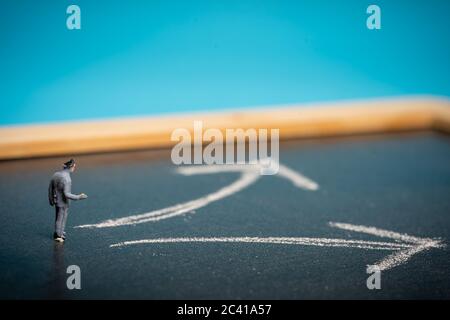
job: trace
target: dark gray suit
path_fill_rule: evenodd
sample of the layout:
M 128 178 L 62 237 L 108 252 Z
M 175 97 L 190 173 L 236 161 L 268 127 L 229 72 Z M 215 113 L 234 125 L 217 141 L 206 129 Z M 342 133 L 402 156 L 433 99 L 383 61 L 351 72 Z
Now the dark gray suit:
M 56 211 L 55 224 L 55 232 L 58 237 L 62 237 L 63 236 L 68 214 L 68 209 L 70 204 L 70 200 L 76 200 L 85 199 L 80 195 L 76 195 L 71 193 L 71 180 L 70 173 L 69 169 L 64 169 L 57 172 L 53 175 L 49 185 L 48 192 L 48 196 L 50 205 L 55 207 Z

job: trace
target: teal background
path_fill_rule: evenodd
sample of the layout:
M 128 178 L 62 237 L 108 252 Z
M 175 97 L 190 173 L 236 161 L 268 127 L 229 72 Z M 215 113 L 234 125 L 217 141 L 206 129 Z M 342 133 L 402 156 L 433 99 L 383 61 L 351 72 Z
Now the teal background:
M 269 105 L 422 94 L 449 96 L 450 92 L 450 18 L 450 1 L 322 1 L 266 1 L 262 0 L 156 1 L 82 1 L 40 1 L 9 0 L 0 2 L 0 125 L 74 120 L 236 108 Z M 382 15 L 382 30 L 373 31 L 366 28 L 366 7 L 371 4 L 380 5 Z M 72 3 L 81 7 L 82 29 L 70 31 L 66 27 L 66 9 Z

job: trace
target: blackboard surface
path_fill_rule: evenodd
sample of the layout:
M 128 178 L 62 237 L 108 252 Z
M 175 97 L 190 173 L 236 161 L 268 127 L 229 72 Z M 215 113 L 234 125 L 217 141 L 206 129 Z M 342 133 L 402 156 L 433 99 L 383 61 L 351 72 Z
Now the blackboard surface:
M 450 139 L 445 135 L 424 132 L 344 138 L 291 141 L 282 145 L 279 162 L 319 183 L 320 188 L 316 191 L 296 189 L 289 181 L 275 176 L 265 176 L 246 188 L 225 198 L 188 213 L 157 221 L 106 228 L 72 228 L 82 225 L 135 215 L 171 206 L 204 196 L 232 183 L 239 178 L 239 173 L 225 173 L 185 176 L 178 174 L 166 150 L 78 156 L 78 171 L 73 174 L 73 192 L 86 192 L 90 199 L 71 204 L 68 225 L 68 239 L 64 245 L 56 245 L 51 239 L 54 214 L 46 199 L 47 185 L 51 174 L 58 169 L 64 158 L 55 158 L 0 162 L 1 221 L 0 226 L 0 298 L 49 298 L 254 299 L 351 298 L 362 299 L 385 298 L 450 298 L 450 258 L 448 247 L 433 248 L 415 254 L 406 262 L 381 272 L 381 290 L 368 290 L 366 267 L 388 256 L 392 251 L 355 248 L 288 244 L 199 242 L 142 244 L 114 247 L 110 245 L 126 241 L 167 238 L 299 237 L 370 241 L 399 242 L 369 234 L 331 227 L 329 223 L 336 222 L 377 228 L 422 238 L 438 238 L 445 246 L 450 238 Z M 65 285 L 68 265 L 78 265 L 81 269 L 82 290 L 68 290 Z

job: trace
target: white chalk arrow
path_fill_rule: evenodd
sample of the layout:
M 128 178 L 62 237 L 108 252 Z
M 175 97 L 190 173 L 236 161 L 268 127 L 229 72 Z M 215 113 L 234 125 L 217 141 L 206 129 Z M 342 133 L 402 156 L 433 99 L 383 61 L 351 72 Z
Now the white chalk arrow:
M 336 247 L 355 248 L 369 250 L 385 250 L 394 252 L 374 264 L 381 270 L 387 270 L 406 262 L 414 255 L 432 248 L 441 248 L 445 246 L 440 239 L 422 238 L 367 226 L 330 222 L 330 226 L 344 230 L 362 233 L 395 240 L 391 242 L 322 238 L 294 237 L 209 237 L 168 238 L 148 239 L 120 242 L 109 247 L 120 247 L 141 244 L 174 243 L 194 242 L 201 243 L 249 243 L 294 245 L 328 247 Z M 77 226 L 76 228 L 104 228 L 138 224 L 148 222 L 153 222 L 177 216 L 206 206 L 211 203 L 222 199 L 242 190 L 254 183 L 261 177 L 259 165 L 211 165 L 207 166 L 190 166 L 177 168 L 177 172 L 186 176 L 198 174 L 210 174 L 228 172 L 241 172 L 240 177 L 232 183 L 214 192 L 197 199 L 146 213 L 115 219 L 106 220 L 96 224 L 89 224 Z M 278 176 L 287 179 L 297 188 L 314 191 L 320 187 L 317 183 L 297 172 L 283 165 L 279 164 Z
M 110 245 L 110 247 L 119 247 L 143 244 L 191 243 L 195 242 L 200 243 L 241 243 L 264 244 L 277 244 L 326 247 L 335 247 L 356 248 L 368 250 L 385 250 L 394 252 L 374 264 L 380 271 L 387 270 L 407 262 L 412 256 L 419 253 L 432 248 L 441 248 L 445 246 L 440 239 L 421 238 L 386 230 L 366 226 L 343 223 L 330 222 L 329 226 L 345 230 L 364 233 L 376 236 L 396 240 L 393 242 L 387 242 L 356 240 L 321 238 L 297 237 L 210 237 L 168 238 L 146 239 L 122 242 Z
M 128 216 L 122 218 L 106 220 L 95 224 L 89 224 L 76 226 L 75 228 L 104 228 L 138 224 L 148 222 L 154 222 L 192 212 L 197 209 L 204 207 L 211 203 L 222 199 L 232 195 L 244 189 L 257 181 L 263 175 L 260 175 L 261 166 L 245 164 L 243 165 L 229 164 L 224 165 L 189 166 L 177 168 L 177 172 L 183 175 L 187 176 L 199 174 L 208 174 L 228 172 L 241 172 L 240 177 L 232 183 L 214 192 L 194 200 L 141 214 Z M 319 187 L 317 183 L 297 172 L 283 165 L 279 164 L 279 170 L 276 176 L 284 178 L 288 180 L 295 186 L 301 189 L 316 191 Z

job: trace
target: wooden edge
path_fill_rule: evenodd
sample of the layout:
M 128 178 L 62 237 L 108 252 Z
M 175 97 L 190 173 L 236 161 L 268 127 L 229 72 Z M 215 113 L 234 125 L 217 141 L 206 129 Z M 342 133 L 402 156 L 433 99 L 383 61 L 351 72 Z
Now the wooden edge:
M 298 105 L 285 107 L 254 109 L 216 113 L 133 118 L 114 120 L 90 121 L 62 123 L 55 124 L 0 127 L 0 159 L 15 159 L 33 157 L 63 155 L 150 148 L 170 147 L 176 144 L 170 139 L 173 129 L 184 128 L 193 133 L 193 121 L 198 120 L 203 121 L 203 130 L 215 127 L 224 133 L 225 129 L 280 129 L 280 139 L 362 134 L 411 130 L 438 130 L 450 133 L 450 101 L 445 98 L 415 98 L 407 99 L 377 100 L 320 105 L 312 107 Z

